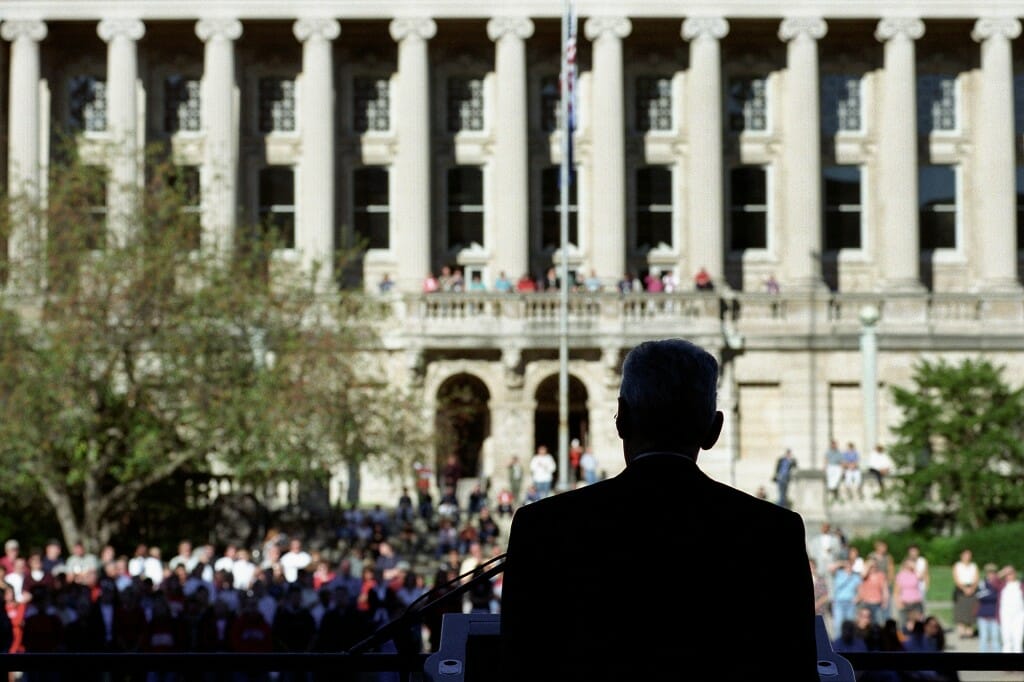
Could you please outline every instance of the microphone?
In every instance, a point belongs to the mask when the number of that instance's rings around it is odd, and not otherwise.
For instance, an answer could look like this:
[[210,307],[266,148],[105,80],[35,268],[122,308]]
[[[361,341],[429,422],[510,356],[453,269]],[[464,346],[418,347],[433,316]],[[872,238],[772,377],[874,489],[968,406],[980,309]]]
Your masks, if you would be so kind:
[[[414,601],[396,618],[386,623],[362,640],[347,649],[344,653],[353,654],[365,653],[392,638],[393,634],[417,621],[423,613],[447,601],[463,594],[474,586],[503,571],[507,553],[503,553],[482,563],[472,570],[444,583],[441,587],[446,588],[456,585],[455,589],[445,592],[435,599],[417,608],[417,604],[429,597],[430,592],[425,593]],[[469,580],[461,581],[472,575]]]

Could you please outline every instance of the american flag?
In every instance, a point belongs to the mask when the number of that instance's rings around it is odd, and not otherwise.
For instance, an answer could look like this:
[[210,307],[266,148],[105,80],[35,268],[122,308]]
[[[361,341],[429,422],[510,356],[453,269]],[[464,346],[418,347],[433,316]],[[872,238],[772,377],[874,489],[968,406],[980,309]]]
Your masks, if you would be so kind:
[[577,55],[577,20],[574,0],[565,0],[565,9],[563,17],[564,26],[563,33],[566,37],[563,49],[562,80],[562,95],[567,98],[568,105],[567,125],[562,126],[563,132],[567,132],[568,141],[565,147],[568,151],[566,161],[569,171],[570,185],[574,177],[574,142],[573,138],[576,127],[575,115],[576,107]]

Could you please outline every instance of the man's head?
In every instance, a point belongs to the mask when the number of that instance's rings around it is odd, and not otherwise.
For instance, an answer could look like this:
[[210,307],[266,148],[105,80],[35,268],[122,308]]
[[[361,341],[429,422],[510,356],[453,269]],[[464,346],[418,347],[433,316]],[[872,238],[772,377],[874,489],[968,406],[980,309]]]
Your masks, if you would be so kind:
[[642,343],[629,352],[623,365],[616,424],[619,435],[622,439],[627,462],[636,454],[652,451],[678,452],[695,458],[701,449],[708,449],[714,445],[721,430],[724,415],[716,409],[718,364],[714,357],[701,348],[683,339],[667,339]]

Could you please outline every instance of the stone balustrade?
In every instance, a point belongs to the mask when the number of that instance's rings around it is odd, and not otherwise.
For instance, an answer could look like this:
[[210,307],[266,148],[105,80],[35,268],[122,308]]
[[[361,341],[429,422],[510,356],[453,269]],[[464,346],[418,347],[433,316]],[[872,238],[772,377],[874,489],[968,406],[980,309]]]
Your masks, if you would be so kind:
[[[689,292],[666,294],[571,293],[568,303],[569,334],[585,346],[600,337],[620,337],[627,345],[640,338],[674,335],[707,338],[725,332],[755,346],[806,346],[810,338],[817,344],[855,344],[862,327],[860,312],[866,305],[878,309],[877,331],[883,343],[899,343],[899,338],[912,338],[914,343],[943,349],[959,342],[974,347],[987,344],[1009,348],[1024,347],[1024,297],[994,293],[832,293],[824,292],[792,294]],[[488,344],[488,336],[497,344],[512,335],[540,346],[557,344],[561,300],[557,293],[504,294],[487,292],[387,295],[395,323],[391,333],[417,336],[443,345],[456,338],[472,338],[474,343]]]

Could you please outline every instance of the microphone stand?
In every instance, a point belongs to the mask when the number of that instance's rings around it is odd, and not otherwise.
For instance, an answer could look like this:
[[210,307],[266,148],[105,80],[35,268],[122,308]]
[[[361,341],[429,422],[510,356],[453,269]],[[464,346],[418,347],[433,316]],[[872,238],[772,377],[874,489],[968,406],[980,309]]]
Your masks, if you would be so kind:
[[352,654],[360,654],[365,653],[391,639],[395,633],[417,621],[423,613],[447,601],[463,594],[472,587],[502,572],[507,555],[503,554],[491,560],[495,564],[449,591],[420,607],[414,610],[410,610],[405,612],[397,618],[383,625],[368,636],[348,649],[345,653]]

